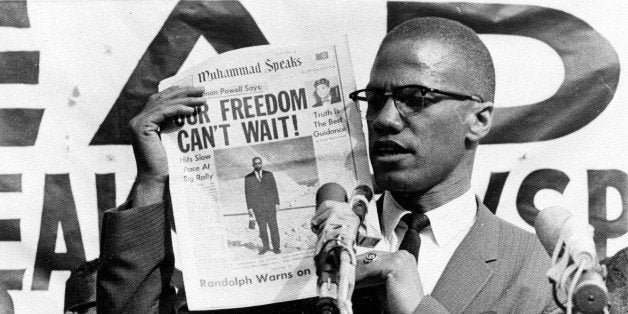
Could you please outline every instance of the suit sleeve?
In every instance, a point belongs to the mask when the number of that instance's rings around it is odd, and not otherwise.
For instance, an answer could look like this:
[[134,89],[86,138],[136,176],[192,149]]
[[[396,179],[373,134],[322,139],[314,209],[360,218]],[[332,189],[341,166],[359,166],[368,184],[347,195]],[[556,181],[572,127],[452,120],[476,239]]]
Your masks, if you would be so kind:
[[173,313],[175,296],[174,288],[170,284],[174,263],[169,228],[165,214],[163,202],[153,205],[127,209],[125,204],[118,208],[106,211],[103,217],[100,250],[100,264],[97,277],[97,313]]
[[273,192],[273,198],[274,203],[272,204],[280,204],[280,202],[277,188],[275,179],[273,174],[272,173],[268,173],[270,174],[270,179],[271,185],[270,187]]
[[246,201],[247,209],[253,209],[252,203],[253,201],[251,193],[251,183],[248,175],[244,178],[245,184],[244,190],[245,194],[245,197]]
[[433,313],[446,314],[451,313],[447,309],[434,298],[430,295],[426,295],[421,301],[418,306],[413,313],[415,314],[426,313]]

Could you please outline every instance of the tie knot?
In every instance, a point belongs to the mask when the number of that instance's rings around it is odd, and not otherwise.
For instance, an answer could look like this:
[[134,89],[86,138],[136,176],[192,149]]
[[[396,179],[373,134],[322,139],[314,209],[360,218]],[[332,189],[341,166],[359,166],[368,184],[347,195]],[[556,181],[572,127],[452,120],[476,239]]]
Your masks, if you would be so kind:
[[423,229],[430,225],[430,222],[428,216],[424,214],[414,213],[410,213],[405,215],[402,219],[407,225],[409,229],[413,229],[419,232]]

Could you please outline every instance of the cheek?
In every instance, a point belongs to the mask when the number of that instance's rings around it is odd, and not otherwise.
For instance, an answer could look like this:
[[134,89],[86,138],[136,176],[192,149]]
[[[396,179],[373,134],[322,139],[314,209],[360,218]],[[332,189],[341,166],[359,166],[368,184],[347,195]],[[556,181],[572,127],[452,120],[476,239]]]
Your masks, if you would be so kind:
[[372,122],[368,120],[367,121],[367,131],[368,137],[369,147],[371,146],[375,139],[375,137],[373,129]]
[[458,154],[458,150],[464,150],[464,126],[456,116],[451,116],[443,118],[425,121],[425,123],[415,125],[412,130],[416,139],[414,146],[417,151],[422,156],[433,159],[438,162],[438,159],[452,157]]

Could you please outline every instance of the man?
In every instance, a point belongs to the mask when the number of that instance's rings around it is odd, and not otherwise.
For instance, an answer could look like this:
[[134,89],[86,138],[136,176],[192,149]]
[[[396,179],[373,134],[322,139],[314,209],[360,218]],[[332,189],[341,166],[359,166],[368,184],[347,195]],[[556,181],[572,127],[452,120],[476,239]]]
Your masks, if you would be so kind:
[[[316,103],[312,107],[316,107],[325,106],[331,104],[336,103],[341,101],[340,97],[337,92],[331,92],[330,83],[326,78],[319,79],[314,82],[315,91],[314,95],[316,99]],[[335,86],[334,89],[338,89]]]
[[259,252],[260,256],[270,250],[268,239],[267,227],[269,229],[274,253],[278,254],[281,252],[280,247],[280,238],[277,223],[277,217],[276,215],[277,207],[280,203],[275,180],[272,172],[268,171],[262,170],[262,159],[259,157],[253,157],[252,162],[254,170],[245,176],[245,196],[249,215],[253,214],[258,224],[260,236],[263,245]]
[[[456,22],[435,18],[408,20],[387,34],[376,56],[367,89],[352,93],[351,98],[368,102],[367,118],[370,156],[377,185],[386,191],[378,203],[384,239],[379,252],[358,259],[356,278],[358,286],[377,285],[384,290],[382,304],[391,313],[473,312],[493,312],[540,313],[551,303],[550,285],[544,275],[550,259],[534,236],[494,216],[474,196],[469,188],[475,152],[480,140],[489,132],[492,121],[494,90],[494,69],[487,49],[472,30]],[[130,246],[119,238],[133,237],[134,230],[120,235],[133,224],[125,222],[124,215],[140,217],[142,213],[159,213],[164,206],[149,205],[163,200],[167,171],[162,145],[158,143],[157,126],[167,116],[192,113],[191,105],[198,104],[193,95],[199,91],[191,88],[167,89],[151,98],[143,112],[131,122],[138,169],[138,177],[132,200],[133,209],[111,213],[103,222],[102,274],[122,280],[125,275],[134,275],[124,292],[115,291],[116,281],[99,280],[99,312],[110,305],[123,310],[142,308],[156,309],[167,307],[167,272],[162,269],[173,264],[166,250],[169,233],[164,231],[148,244],[155,247],[150,251],[141,246],[131,253],[115,253]],[[321,211],[311,221],[316,225],[331,221],[341,221],[350,209],[348,204],[328,201],[322,204]],[[132,258],[124,255],[152,256],[151,262],[130,272],[122,262]],[[142,297],[140,301],[119,296],[126,291]],[[164,224],[163,214],[154,214],[154,225]]]
[[[379,248],[397,252],[390,254],[378,252],[357,266],[356,281],[383,282],[386,292],[386,308],[395,313],[426,312],[491,312],[537,313],[553,309],[551,288],[545,274],[549,266],[549,258],[535,236],[497,218],[475,198],[470,185],[475,152],[479,142],[491,129],[495,81],[493,64],[488,50],[472,30],[456,22],[435,18],[408,20],[387,34],[377,53],[367,88],[352,93],[351,98],[369,103],[366,115],[369,134],[369,153],[377,185],[386,191],[378,204],[384,240]],[[316,225],[347,211],[344,204],[328,202],[325,210],[311,221]]]

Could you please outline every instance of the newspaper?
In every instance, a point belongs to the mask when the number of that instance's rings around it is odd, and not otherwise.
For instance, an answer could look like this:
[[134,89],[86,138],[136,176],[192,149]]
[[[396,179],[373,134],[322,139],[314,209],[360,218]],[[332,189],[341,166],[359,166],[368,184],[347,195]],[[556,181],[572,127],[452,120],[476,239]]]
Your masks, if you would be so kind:
[[[316,274],[313,260],[316,237],[310,228],[310,219],[314,213],[315,194],[319,186],[327,182],[337,182],[350,191],[358,184],[371,184],[364,137],[358,105],[347,97],[356,88],[346,40],[328,43],[307,43],[289,46],[259,46],[232,51],[213,57],[185,73],[161,82],[160,90],[173,86],[204,86],[207,104],[198,108],[193,116],[172,118],[162,129],[161,135],[168,157],[173,213],[177,230],[178,264],[182,269],[188,304],[190,310],[200,310],[245,307],[316,296]],[[262,164],[261,171],[254,171],[254,161]],[[264,241],[270,251],[264,252]],[[261,241],[265,232],[267,240]]]

